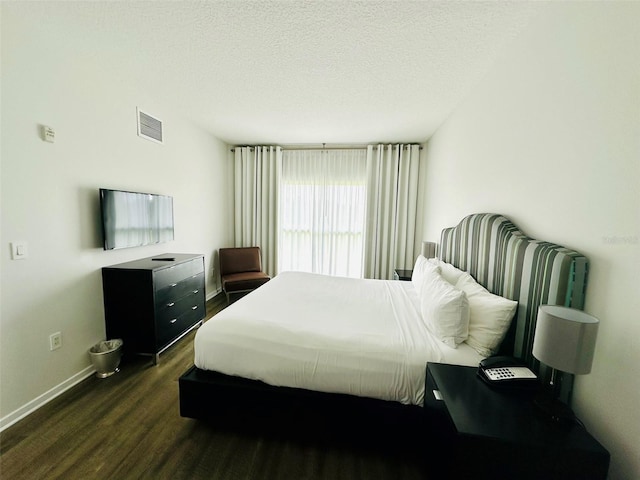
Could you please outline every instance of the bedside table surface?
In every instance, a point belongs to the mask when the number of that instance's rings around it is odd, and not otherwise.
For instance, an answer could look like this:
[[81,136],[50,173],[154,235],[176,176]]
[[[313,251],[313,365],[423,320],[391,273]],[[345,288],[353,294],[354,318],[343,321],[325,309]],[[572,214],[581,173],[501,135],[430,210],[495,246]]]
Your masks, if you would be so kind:
[[604,448],[579,425],[563,428],[541,417],[533,404],[535,392],[512,388],[493,388],[481,380],[477,375],[477,368],[443,364],[429,363],[428,368],[439,390],[457,432],[461,435],[488,437],[516,443],[549,447],[560,446],[608,454]]
[[397,276],[399,280],[403,280],[407,281],[412,279],[413,270],[411,269],[394,269],[394,272],[396,276]]
[[[524,390],[492,388],[477,376],[477,367],[471,367],[434,363],[428,363],[424,408],[434,413],[434,422],[444,421],[443,438],[451,438],[446,449],[439,452],[447,465],[449,478],[541,480],[603,480],[607,478],[610,456],[606,449],[580,425],[560,426],[541,416],[532,402],[536,392]],[[442,399],[438,401],[432,390],[438,390]]]

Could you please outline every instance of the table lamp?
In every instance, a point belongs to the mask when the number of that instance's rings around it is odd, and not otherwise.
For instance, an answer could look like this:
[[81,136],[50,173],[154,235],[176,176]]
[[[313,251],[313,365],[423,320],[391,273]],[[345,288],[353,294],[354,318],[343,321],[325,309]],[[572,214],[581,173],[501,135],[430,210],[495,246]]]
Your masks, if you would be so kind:
[[543,305],[538,308],[537,321],[532,352],[534,357],[551,368],[550,382],[541,396],[536,399],[536,404],[555,421],[562,422],[571,421],[574,417],[570,407],[559,400],[559,386],[558,371],[574,374],[588,374],[591,370],[599,321],[598,319],[580,310],[561,306]]
[[422,243],[422,247],[421,254],[426,258],[432,258],[436,257],[436,251],[437,245],[433,242],[423,241]]

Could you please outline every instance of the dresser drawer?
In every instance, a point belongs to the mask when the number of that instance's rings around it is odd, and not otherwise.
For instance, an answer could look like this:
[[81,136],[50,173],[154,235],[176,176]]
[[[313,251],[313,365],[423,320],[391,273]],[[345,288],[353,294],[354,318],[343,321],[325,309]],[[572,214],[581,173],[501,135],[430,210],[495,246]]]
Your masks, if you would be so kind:
[[169,318],[162,320],[158,318],[156,324],[156,330],[157,348],[163,347],[204,317],[204,304],[201,302],[192,304],[189,308],[176,318]]
[[193,260],[179,264],[154,272],[154,283],[156,290],[176,284],[185,279],[204,272],[204,267],[202,258],[198,258]]
[[189,310],[196,310],[202,308],[203,298],[201,291],[195,289],[194,291],[173,302],[171,302],[158,309],[156,313],[156,322],[159,324],[166,324],[166,322],[170,322]]
[[183,280],[163,287],[156,290],[156,295],[155,300],[157,310],[162,308],[176,302],[184,296],[199,293],[204,290],[204,273],[199,273]]

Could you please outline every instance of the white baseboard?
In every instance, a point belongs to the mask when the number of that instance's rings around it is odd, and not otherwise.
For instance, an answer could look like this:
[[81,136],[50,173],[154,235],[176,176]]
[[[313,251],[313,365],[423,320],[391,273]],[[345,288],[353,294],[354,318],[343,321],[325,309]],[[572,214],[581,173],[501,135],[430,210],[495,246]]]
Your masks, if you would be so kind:
[[89,366],[84,369],[21,407],[11,413],[0,419],[0,432],[11,426],[63,393],[90,376],[96,372],[94,366]]
[[208,293],[206,297],[207,302],[219,294],[222,293],[222,289],[221,288],[217,288],[213,293]]

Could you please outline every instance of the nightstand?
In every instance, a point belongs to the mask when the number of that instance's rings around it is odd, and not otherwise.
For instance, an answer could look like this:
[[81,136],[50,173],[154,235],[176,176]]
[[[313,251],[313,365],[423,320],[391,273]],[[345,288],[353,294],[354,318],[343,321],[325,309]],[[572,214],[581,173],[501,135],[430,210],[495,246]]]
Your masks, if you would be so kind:
[[394,269],[394,280],[410,281],[412,276],[413,270],[411,269]]
[[536,391],[490,387],[477,376],[477,368],[435,363],[428,363],[426,376],[425,409],[444,425],[443,435],[448,444],[442,451],[446,453],[449,478],[466,478],[563,479],[606,479],[610,457],[608,451],[578,423],[565,427],[553,423],[540,415],[532,403]]

